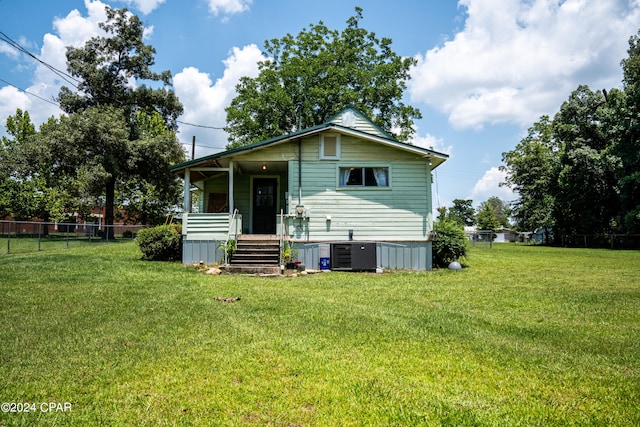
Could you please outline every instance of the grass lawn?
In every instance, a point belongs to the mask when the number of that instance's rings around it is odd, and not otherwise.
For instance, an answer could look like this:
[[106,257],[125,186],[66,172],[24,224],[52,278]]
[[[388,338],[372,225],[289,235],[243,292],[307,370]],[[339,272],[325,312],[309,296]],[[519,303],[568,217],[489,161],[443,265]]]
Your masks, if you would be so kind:
[[[30,413],[0,412],[0,426],[28,425],[183,426],[411,426],[418,425],[531,426],[640,425],[640,252],[550,248],[496,244],[493,249],[472,249],[468,267],[462,271],[372,274],[331,273],[292,278],[206,276],[180,264],[145,262],[133,242],[46,252],[0,256],[0,402],[35,403]],[[218,301],[217,297],[242,299],[232,303]],[[48,401],[61,405],[50,411]]]
[[[49,236],[40,238],[34,237],[11,237],[9,240],[6,235],[0,236],[0,257],[6,254],[33,253],[31,252],[58,250],[94,245],[98,245],[104,243],[100,237],[96,237],[88,238],[83,235],[70,234],[69,236],[62,234],[52,234]],[[119,238],[123,241],[132,240]]]

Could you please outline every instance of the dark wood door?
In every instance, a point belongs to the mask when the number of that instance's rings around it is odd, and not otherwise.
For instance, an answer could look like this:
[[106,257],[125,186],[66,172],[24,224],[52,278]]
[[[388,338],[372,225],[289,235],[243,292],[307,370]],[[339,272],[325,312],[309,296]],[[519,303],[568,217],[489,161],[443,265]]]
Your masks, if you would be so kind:
[[277,179],[273,178],[255,178],[253,188],[253,234],[276,234],[277,192]]

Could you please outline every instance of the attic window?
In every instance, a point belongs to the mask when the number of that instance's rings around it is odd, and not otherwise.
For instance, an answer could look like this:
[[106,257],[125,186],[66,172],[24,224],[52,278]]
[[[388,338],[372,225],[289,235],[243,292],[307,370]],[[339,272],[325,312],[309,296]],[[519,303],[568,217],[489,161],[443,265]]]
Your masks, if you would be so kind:
[[320,146],[319,155],[320,159],[329,160],[338,160],[340,157],[340,134],[327,134],[321,136],[320,141]]

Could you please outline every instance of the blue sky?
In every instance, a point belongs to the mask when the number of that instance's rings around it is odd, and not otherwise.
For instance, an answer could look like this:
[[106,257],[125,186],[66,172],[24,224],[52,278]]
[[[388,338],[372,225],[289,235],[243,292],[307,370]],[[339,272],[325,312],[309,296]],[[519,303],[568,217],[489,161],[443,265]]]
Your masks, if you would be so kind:
[[[147,29],[146,42],[157,48],[155,71],[170,70],[174,76],[174,88],[185,108],[181,122],[217,127],[225,126],[225,108],[234,96],[234,87],[240,77],[256,75],[264,40],[295,34],[308,25],[322,21],[330,28],[342,30],[357,5],[364,9],[363,27],[381,37],[391,37],[396,54],[418,58],[418,64],[412,71],[405,102],[419,108],[425,117],[417,122],[414,143],[448,153],[451,159],[437,169],[434,205],[450,205],[455,198],[472,198],[475,206],[494,195],[511,202],[517,196],[497,184],[504,179],[499,169],[502,152],[513,149],[532,124],[543,114],[553,115],[578,84],[588,84],[593,90],[621,86],[620,61],[627,55],[628,39],[640,29],[640,0],[356,0],[327,0],[320,2],[297,0],[54,0],[0,0],[0,30],[45,62],[65,71],[65,46],[79,46],[99,32],[97,23],[104,20],[104,5],[127,8],[141,17]],[[18,108],[28,111],[36,125],[61,112],[54,104],[41,99],[53,100],[63,82],[39,63],[0,40],[0,124]],[[196,157],[219,151],[228,143],[224,131],[181,125],[178,136],[187,148],[196,135]]]

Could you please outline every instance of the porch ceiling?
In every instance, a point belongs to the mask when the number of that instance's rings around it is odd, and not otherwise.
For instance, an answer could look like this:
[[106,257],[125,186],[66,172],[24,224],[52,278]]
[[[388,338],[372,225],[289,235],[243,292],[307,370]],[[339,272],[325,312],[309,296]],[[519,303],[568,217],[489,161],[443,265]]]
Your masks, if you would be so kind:
[[255,174],[260,173],[265,174],[286,172],[288,163],[285,161],[237,161],[236,164],[238,173],[243,174]]

